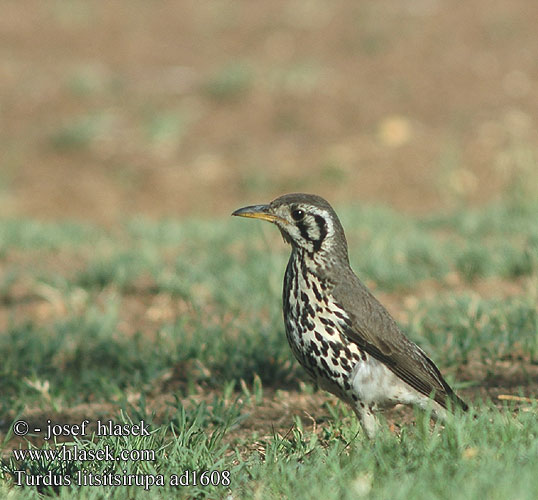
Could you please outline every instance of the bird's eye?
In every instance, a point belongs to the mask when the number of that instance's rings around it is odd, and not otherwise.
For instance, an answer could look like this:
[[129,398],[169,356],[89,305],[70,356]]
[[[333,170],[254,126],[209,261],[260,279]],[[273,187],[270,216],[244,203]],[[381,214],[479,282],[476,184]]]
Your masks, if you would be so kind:
[[303,210],[299,209],[296,209],[291,212],[291,214],[292,218],[296,221],[301,221],[299,220],[303,219],[305,214]]

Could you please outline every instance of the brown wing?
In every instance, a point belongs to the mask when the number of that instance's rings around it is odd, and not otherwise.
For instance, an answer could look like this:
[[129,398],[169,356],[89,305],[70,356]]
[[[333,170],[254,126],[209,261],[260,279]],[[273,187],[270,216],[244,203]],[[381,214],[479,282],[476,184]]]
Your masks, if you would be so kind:
[[426,396],[430,396],[443,407],[447,409],[447,398],[467,410],[467,405],[453,391],[444,379],[435,364],[426,355],[423,350],[411,341],[404,335],[388,312],[349,269],[349,275],[337,281],[343,285],[337,285],[333,291],[333,295],[338,304],[349,314],[350,319],[346,324],[344,334],[369,354],[385,364],[390,370],[416,390]]

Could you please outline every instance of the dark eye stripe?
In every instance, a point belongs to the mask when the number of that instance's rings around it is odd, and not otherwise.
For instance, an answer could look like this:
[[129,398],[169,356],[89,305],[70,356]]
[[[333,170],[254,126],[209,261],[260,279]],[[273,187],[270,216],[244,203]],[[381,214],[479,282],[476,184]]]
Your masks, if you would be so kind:
[[323,241],[327,234],[327,228],[325,219],[321,216],[319,215],[315,215],[314,219],[318,226],[319,232],[319,239],[313,242],[314,250],[318,252],[321,247],[321,245]]
[[310,238],[308,232],[307,226],[304,221],[297,223],[297,227],[298,227],[301,234],[301,235],[305,240],[310,241]]

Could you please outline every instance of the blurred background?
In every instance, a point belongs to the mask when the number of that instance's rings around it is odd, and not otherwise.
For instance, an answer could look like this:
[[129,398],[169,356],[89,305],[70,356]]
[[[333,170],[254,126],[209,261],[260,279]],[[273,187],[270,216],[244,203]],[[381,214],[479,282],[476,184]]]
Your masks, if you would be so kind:
[[350,202],[383,203],[414,214],[486,202],[511,189],[526,189],[536,178],[538,139],[538,2],[534,0],[476,0],[472,2],[440,0],[276,0],[265,2],[248,0],[168,1],[15,0],[2,2],[0,77],[0,212],[3,216],[83,219],[108,224],[135,213],[153,217],[190,215],[221,216],[244,204],[267,201],[288,191],[317,192],[338,205]]

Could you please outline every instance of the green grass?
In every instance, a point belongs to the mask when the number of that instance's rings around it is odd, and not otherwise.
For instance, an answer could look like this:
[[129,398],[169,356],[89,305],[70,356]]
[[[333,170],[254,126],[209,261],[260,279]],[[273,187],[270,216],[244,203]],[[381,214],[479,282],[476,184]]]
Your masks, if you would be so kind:
[[[538,485],[532,471],[536,463],[537,445],[535,435],[537,428],[535,416],[530,413],[522,416],[515,422],[498,412],[487,412],[475,420],[467,418],[449,424],[442,430],[430,431],[427,425],[406,429],[399,438],[385,432],[372,444],[359,439],[349,446],[341,440],[332,439],[324,446],[320,443],[309,446],[309,437],[298,432],[285,440],[275,439],[269,445],[265,461],[252,466],[252,481],[247,484],[248,497],[254,493],[264,498],[310,498],[317,496],[324,498],[355,498],[362,496],[378,498],[532,498],[538,491]],[[511,474],[517,474],[521,479],[515,490]],[[491,432],[492,427],[502,431],[500,436]]]
[[[417,414],[417,427],[405,427],[399,437],[384,430],[372,444],[357,434],[357,424],[335,419],[331,422],[325,436],[318,436],[302,430],[301,422],[286,436],[272,435],[262,441],[263,453],[255,452],[244,458],[230,446],[223,443],[225,433],[242,422],[236,405],[224,409],[224,422],[211,423],[212,409],[202,405],[187,411],[179,404],[169,412],[169,423],[155,428],[149,438],[101,438],[98,443],[77,439],[71,443],[89,450],[109,446],[115,455],[124,449],[155,450],[155,462],[94,462],[90,468],[81,462],[55,463],[37,461],[21,463],[5,462],[3,468],[8,485],[14,470],[25,470],[34,474],[43,474],[52,469],[74,477],[79,470],[91,470],[93,474],[113,473],[118,474],[163,475],[167,484],[173,474],[180,475],[186,470],[230,472],[231,486],[193,486],[188,488],[154,487],[147,491],[140,487],[107,488],[103,487],[81,488],[62,487],[58,489],[59,498],[70,498],[75,495],[85,498],[155,498],[162,495],[184,498],[226,497],[231,491],[234,498],[312,498],[315,494],[329,499],[366,497],[373,498],[535,498],[538,492],[535,470],[538,452],[536,406],[512,418],[510,408],[498,411],[482,405],[477,419],[465,415],[431,431],[424,418]],[[33,489],[15,489],[15,498],[37,498]],[[122,422],[138,422],[140,413],[130,420],[122,412],[115,421]],[[144,414],[143,418],[151,424],[151,415]],[[53,494],[52,490],[43,489],[44,494]]]
[[[493,401],[473,398],[477,416],[464,415],[430,429],[428,418],[417,412],[415,425],[403,424],[399,436],[385,428],[374,444],[366,441],[350,411],[341,405],[319,408],[322,415],[331,415],[314,430],[308,420],[297,417],[286,433],[264,420],[258,427],[251,413],[279,388],[310,394],[313,389],[298,382],[304,378],[285,341],[280,302],[282,277],[289,251],[273,226],[230,218],[222,221],[133,219],[114,231],[72,223],[42,223],[29,220],[0,220],[0,298],[5,326],[0,333],[0,428],[4,437],[0,495],[26,499],[44,496],[92,498],[288,498],[537,498],[538,428],[536,403],[497,409]],[[511,394],[536,394],[537,330],[538,206],[535,201],[509,199],[481,208],[413,219],[382,207],[344,207],[339,210],[349,240],[352,265],[364,281],[377,284],[377,291],[419,296],[401,323],[410,336],[427,350],[457,388],[480,386],[496,379],[511,386]],[[32,411],[58,420],[76,405],[85,405],[93,422],[104,413],[117,422],[145,420],[152,428],[151,437],[71,438],[69,447],[156,450],[155,461],[101,462],[14,461],[10,422]],[[86,467],[97,473],[161,474],[167,478],[187,470],[230,470],[231,486],[152,487],[148,492],[142,488],[66,487],[55,489],[13,486],[14,470],[75,474]],[[481,298],[471,287],[480,279],[493,279],[492,283],[519,283],[520,293],[505,299],[501,289]],[[456,274],[469,290],[457,293],[447,288],[420,299],[422,282],[450,283]],[[496,361],[516,366],[519,358],[525,362],[515,387]],[[172,393],[177,397],[156,415],[157,397]],[[474,363],[484,367],[484,373],[468,371],[464,379],[460,368]],[[32,446],[51,447],[38,437],[31,437]],[[153,310],[166,312],[164,317],[148,315]],[[99,403],[113,409],[95,411]]]

